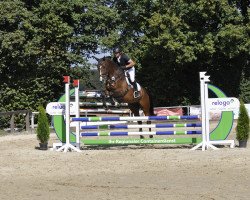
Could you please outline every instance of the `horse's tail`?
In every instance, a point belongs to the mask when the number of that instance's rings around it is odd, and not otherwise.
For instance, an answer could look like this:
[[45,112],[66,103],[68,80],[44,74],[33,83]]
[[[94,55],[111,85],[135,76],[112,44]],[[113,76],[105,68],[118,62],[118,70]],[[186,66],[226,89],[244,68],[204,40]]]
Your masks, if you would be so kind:
[[154,109],[153,98],[152,94],[148,91],[147,91],[149,98],[150,103],[150,107],[149,112],[150,110],[150,116],[155,116]]

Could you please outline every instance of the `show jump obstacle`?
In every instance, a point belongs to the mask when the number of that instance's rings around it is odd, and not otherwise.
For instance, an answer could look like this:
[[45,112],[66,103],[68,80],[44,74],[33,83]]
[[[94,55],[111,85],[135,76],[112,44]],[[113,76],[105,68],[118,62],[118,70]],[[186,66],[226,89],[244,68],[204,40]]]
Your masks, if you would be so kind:
[[[234,100],[238,106],[237,98],[226,98],[225,94],[218,88],[208,83],[209,81],[209,76],[205,76],[206,72],[200,72],[200,84],[201,106],[201,116],[154,116],[124,117],[114,116],[108,117],[80,117],[79,100],[79,81],[74,81],[74,90],[70,90],[70,78],[65,76],[65,95],[58,101],[62,103],[65,102],[65,120],[63,114],[52,114],[53,116],[55,130],[58,137],[61,142],[53,144],[53,149],[66,152],[69,150],[80,152],[81,145],[120,145],[153,144],[192,144],[196,145],[191,150],[201,148],[203,151],[209,149],[218,149],[213,145],[229,145],[232,149],[235,145],[234,140],[226,140],[230,132],[233,125],[233,112],[229,109],[222,111],[220,120],[216,128],[210,132],[209,121],[209,112],[211,109],[211,101],[227,101],[223,106],[224,107]],[[116,129],[133,129],[137,128],[153,128],[157,129],[168,128],[175,128],[174,131],[158,131],[136,132],[130,131],[126,132],[122,131],[109,131]],[[137,124],[113,124],[114,121],[128,122],[143,121],[157,121],[160,123],[152,124],[139,125]],[[75,105],[73,109],[71,108],[70,95],[75,94]],[[134,136],[138,136],[140,135],[155,135],[157,137],[141,139],[138,137],[131,137]],[[106,125],[88,125],[92,122],[99,122],[101,121],[110,123]],[[208,98],[208,89],[212,91],[218,98]],[[175,135],[173,138],[163,138],[164,135]],[[177,137],[176,135],[192,135],[192,137]],[[186,127],[186,130],[177,130],[175,129],[181,127]],[[70,131],[71,126],[75,128],[75,133]],[[182,120],[182,123],[176,123],[176,120]],[[88,137],[96,138],[94,139],[85,139]],[[173,121],[174,119],[175,123],[169,123],[169,121]],[[72,114],[76,117],[69,118]],[[198,123],[192,122],[198,119]],[[110,139],[113,135],[116,139]],[[188,124],[187,120],[193,121]],[[193,137],[194,136],[201,135],[201,137]],[[109,139],[99,139],[104,137]],[[116,138],[120,136],[124,138]],[[215,105],[218,106],[219,102]],[[98,130],[95,132],[92,130]],[[167,121],[167,123],[162,122]]]

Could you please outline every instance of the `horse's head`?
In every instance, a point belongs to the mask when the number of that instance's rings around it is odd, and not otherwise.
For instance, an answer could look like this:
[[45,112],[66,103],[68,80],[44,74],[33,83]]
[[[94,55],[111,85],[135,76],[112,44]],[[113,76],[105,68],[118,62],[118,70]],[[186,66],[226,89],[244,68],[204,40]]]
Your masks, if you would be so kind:
[[100,81],[102,81],[106,82],[107,78],[111,77],[113,72],[115,71],[113,69],[115,64],[109,57],[105,57],[97,60],[98,62],[97,66],[99,73]]

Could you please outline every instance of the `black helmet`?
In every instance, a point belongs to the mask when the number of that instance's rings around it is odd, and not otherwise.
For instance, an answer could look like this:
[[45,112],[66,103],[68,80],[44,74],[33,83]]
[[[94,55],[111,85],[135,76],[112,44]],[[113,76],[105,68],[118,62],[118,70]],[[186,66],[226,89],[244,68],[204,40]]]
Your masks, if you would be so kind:
[[121,53],[122,51],[120,47],[117,47],[113,49],[113,53]]

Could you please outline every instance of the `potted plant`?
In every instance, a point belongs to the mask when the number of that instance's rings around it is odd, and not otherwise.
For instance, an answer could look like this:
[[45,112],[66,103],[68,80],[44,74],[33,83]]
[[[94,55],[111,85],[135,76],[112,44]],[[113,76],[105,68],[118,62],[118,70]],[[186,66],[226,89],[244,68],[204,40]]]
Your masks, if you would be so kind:
[[250,128],[249,123],[249,117],[245,106],[243,101],[241,99],[240,104],[240,105],[238,121],[236,129],[236,138],[239,142],[239,147],[245,147],[245,149],[247,145],[247,141],[249,137],[249,132]]
[[37,135],[37,138],[40,142],[40,149],[43,150],[47,150],[48,148],[48,142],[50,135],[50,131],[48,118],[46,114],[45,109],[44,110],[43,106],[39,106],[38,109],[39,113],[38,118],[38,126],[36,131]]

